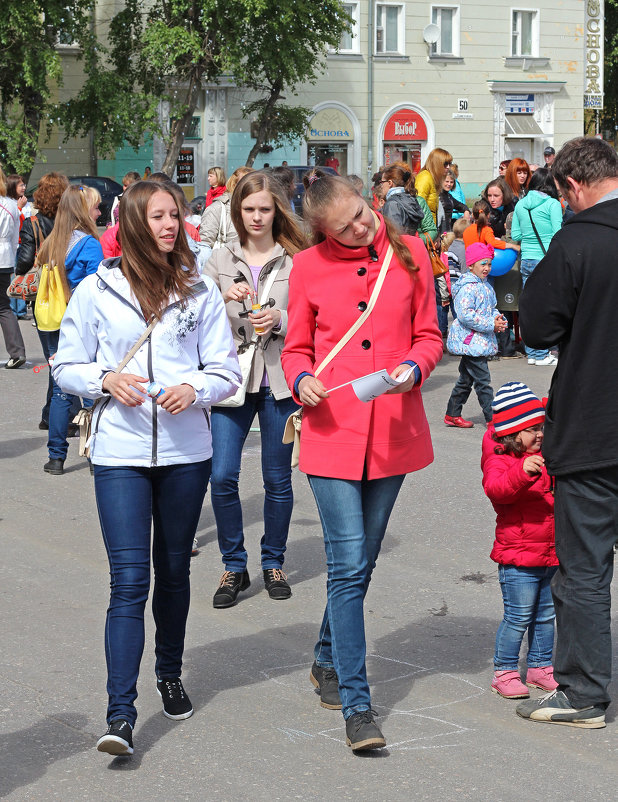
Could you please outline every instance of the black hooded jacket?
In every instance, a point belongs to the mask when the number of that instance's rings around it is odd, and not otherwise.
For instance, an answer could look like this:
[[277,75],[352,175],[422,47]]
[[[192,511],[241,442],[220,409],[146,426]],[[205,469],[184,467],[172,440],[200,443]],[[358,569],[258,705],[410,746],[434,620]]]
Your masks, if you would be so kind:
[[[33,228],[32,219],[31,217],[25,219],[20,232],[20,245],[17,252],[15,273],[18,275],[25,275],[33,266],[36,253],[36,246]],[[54,224],[54,220],[45,216],[38,212],[36,216],[40,226],[43,239],[47,238],[53,229]]]
[[618,326],[616,320],[616,300],[618,296],[618,198],[597,204],[573,216],[553,238],[546,256],[540,261],[527,281],[520,299],[519,312],[522,337],[529,347],[547,348],[560,344],[559,360],[552,379],[547,407],[543,451],[549,472],[556,476],[618,465],[618,429],[616,413],[618,394]]

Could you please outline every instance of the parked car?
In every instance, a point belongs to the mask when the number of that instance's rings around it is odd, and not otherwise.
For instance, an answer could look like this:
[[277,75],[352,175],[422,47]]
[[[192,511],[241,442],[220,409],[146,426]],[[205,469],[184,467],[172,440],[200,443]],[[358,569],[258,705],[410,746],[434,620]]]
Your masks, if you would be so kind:
[[[101,214],[97,222],[97,226],[102,226],[107,225],[110,221],[112,205],[115,197],[121,194],[123,191],[122,185],[116,181],[108,177],[92,176],[69,176],[68,179],[71,184],[78,185],[85,185],[93,187],[97,189],[101,195],[102,200],[99,207]],[[32,202],[33,198],[33,194],[37,188],[37,185],[26,191],[27,199]]]
[[[294,173],[296,184],[295,195],[294,193],[293,201],[296,213],[302,216],[302,202],[305,190],[302,180],[304,175],[313,168],[308,165],[303,165],[299,166],[295,165],[289,165],[289,167]],[[334,175],[339,175],[333,168],[322,166],[318,166],[325,172]]]

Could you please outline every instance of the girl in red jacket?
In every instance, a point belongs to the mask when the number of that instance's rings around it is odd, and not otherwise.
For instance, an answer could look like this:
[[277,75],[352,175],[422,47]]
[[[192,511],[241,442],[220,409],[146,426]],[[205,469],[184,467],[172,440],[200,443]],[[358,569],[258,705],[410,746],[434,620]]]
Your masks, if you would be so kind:
[[504,603],[504,617],[497,631],[494,661],[495,673],[491,686],[493,692],[510,699],[527,698],[529,693],[519,674],[518,665],[520,648],[524,634],[528,629],[527,686],[549,691],[558,687],[553,677],[552,657],[555,617],[550,585],[558,563],[554,547],[554,499],[541,451],[545,413],[542,403],[524,383],[511,382],[504,385],[497,391],[492,405],[493,417],[492,424],[484,436],[482,457],[483,487],[496,512],[496,539],[490,556],[499,566],[499,577]]
[[[394,226],[371,209],[348,181],[317,170],[305,177],[304,218],[315,231],[317,245],[295,255],[290,280],[287,333],[282,358],[283,369],[295,400],[304,405],[299,468],[308,475],[322,524],[328,568],[327,605],[315,650],[310,679],[318,690],[323,708],[341,709],[346,722],[347,744],[357,751],[385,747],[385,739],[373,718],[365,661],[364,600],[392,509],[406,474],[421,469],[433,461],[431,440],[420,389],[442,355],[442,339],[437,325],[433,276],[425,246],[420,238],[400,235]],[[329,393],[329,389],[384,368],[394,378],[407,373],[400,385],[364,404],[349,385]],[[316,369],[366,309],[391,244],[394,252],[372,313],[317,378]]]

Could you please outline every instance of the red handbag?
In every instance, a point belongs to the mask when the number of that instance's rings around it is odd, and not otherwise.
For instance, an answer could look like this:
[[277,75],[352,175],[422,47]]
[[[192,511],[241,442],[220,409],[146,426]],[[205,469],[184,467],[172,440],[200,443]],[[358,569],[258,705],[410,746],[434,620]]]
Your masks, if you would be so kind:
[[6,292],[9,297],[14,298],[21,299],[25,302],[34,301],[38,291],[41,277],[42,269],[38,262],[38,253],[44,238],[43,238],[39,222],[36,215],[30,218],[32,224],[35,243],[35,258],[33,266],[26,274],[17,276],[12,280]]

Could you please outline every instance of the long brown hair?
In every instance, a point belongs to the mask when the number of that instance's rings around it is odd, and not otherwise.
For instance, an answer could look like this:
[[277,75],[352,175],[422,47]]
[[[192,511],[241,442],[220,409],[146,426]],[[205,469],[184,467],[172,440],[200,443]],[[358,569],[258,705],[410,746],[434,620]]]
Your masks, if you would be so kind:
[[69,185],[61,196],[56,213],[54,227],[41,246],[38,256],[39,265],[49,264],[50,268],[54,266],[58,267],[64,288],[67,303],[70,297],[70,290],[66,274],[65,261],[70,241],[75,231],[80,231],[98,240],[98,234],[96,226],[89,213],[91,202],[90,196],[85,194],[81,187],[76,185]]
[[[513,158],[508,164],[504,178],[516,198],[519,198],[521,194],[522,188],[527,190],[532,174],[529,166],[527,162],[520,158]],[[522,185],[520,184],[517,177],[517,170],[525,169],[527,172],[526,182]]]
[[[136,181],[129,186],[123,194],[119,206],[119,235],[122,246],[121,269],[142,309],[145,319],[160,318],[169,302],[170,296],[176,294],[183,298],[187,297],[196,274],[195,258],[188,245],[184,228],[184,210],[169,182],[148,181]],[[150,228],[147,215],[150,200],[158,192],[168,193],[173,199],[178,212],[179,228],[173,250],[168,255],[160,251]]]
[[507,206],[513,202],[513,193],[510,187],[502,176],[499,177],[489,182],[481,193],[483,198],[486,200],[488,199],[488,190],[495,187],[499,188],[503,196],[503,206]]
[[280,182],[275,177],[261,171],[254,171],[243,176],[238,182],[232,194],[230,210],[232,222],[238,234],[240,244],[244,245],[248,239],[248,234],[242,220],[241,204],[249,195],[262,191],[267,191],[272,196],[275,208],[275,214],[272,227],[272,234],[274,241],[282,246],[288,254],[292,256],[307,246],[306,238],[295,217]]
[[449,161],[452,165],[453,158],[449,152],[441,148],[434,148],[428,155],[423,169],[428,171],[431,175],[437,192],[439,194],[444,176],[444,169]]
[[[324,222],[328,217],[328,209],[345,194],[356,196],[365,202],[362,197],[346,179],[339,176],[334,176],[316,168],[307,173],[303,178],[305,189],[303,204],[304,218],[310,225],[314,233],[314,240],[316,244],[326,239],[323,229]],[[383,220],[386,227],[387,236],[398,262],[413,276],[418,272],[419,268],[415,263],[409,250],[401,238],[401,233],[396,224],[384,217]]]

